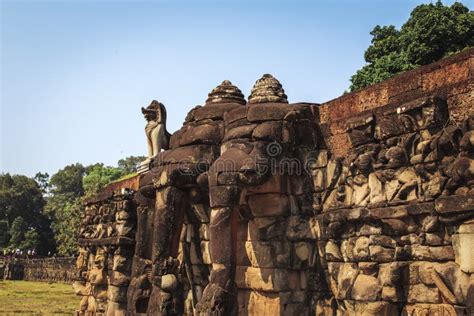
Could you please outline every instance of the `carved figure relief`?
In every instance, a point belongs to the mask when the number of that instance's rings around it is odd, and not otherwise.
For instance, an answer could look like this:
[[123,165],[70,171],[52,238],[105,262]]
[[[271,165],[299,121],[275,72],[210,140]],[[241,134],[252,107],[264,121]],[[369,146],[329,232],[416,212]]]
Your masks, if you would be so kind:
[[[75,288],[84,297],[80,310],[132,315],[455,315],[474,313],[474,280],[471,242],[474,235],[474,118],[453,122],[446,96],[426,95],[357,114],[344,121],[321,123],[321,106],[308,103],[289,103],[280,81],[267,73],[255,83],[247,102],[240,90],[227,79],[211,91],[204,105],[193,108],[188,114],[182,127],[169,137],[165,128],[166,112],[162,103],[154,101],[142,112],[148,122],[146,129],[149,154],[148,169],[139,175],[139,189],[133,195],[99,199],[88,204],[81,225],[81,250],[77,266],[80,276]],[[346,137],[347,154],[335,157],[333,139],[341,135]]]

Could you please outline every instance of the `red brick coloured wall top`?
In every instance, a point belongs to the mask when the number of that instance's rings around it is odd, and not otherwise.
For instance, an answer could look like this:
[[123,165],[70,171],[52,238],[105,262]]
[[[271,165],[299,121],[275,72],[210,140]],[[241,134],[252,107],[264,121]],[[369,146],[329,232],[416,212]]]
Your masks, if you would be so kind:
[[447,101],[450,117],[454,122],[459,122],[474,114],[474,110],[471,105],[474,98],[473,80],[474,76],[474,47],[435,63],[418,68],[401,74],[390,79],[358,91],[347,94],[333,100],[324,103],[319,107],[320,121],[324,136],[334,156],[341,157],[345,155],[350,146],[347,134],[347,119],[368,112],[374,113],[387,110],[387,108],[396,107],[415,99],[433,96],[438,96]]
[[110,183],[95,196],[85,201],[86,204],[90,203],[94,203],[98,201],[105,200],[117,194],[121,194],[122,189],[127,189],[131,190],[136,191],[138,190],[139,180],[139,175],[132,176],[133,177],[118,181]]

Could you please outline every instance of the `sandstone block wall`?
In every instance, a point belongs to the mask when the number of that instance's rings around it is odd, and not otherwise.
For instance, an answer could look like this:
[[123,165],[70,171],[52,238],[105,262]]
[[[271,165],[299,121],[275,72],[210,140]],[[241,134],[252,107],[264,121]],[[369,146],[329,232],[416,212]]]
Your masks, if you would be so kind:
[[454,122],[462,122],[474,115],[472,100],[474,96],[474,88],[473,75],[474,69],[473,50],[469,49],[458,54],[435,63],[412,70],[356,92],[346,94],[336,99],[324,103],[319,107],[321,128],[331,150],[332,155],[336,157],[344,157],[351,147],[347,131],[347,119],[362,113],[374,113],[386,111],[388,107],[396,108],[402,104],[418,99],[432,96],[436,96],[446,101],[449,111],[449,119]]
[[75,263],[76,259],[71,257],[66,258],[49,258],[27,259],[20,259],[19,263],[23,266],[23,280],[32,281],[62,282],[67,283],[71,283],[74,279],[76,273],[75,268]]
[[[135,240],[124,260],[134,260],[126,274],[131,281],[121,288],[128,293],[118,300],[109,294],[107,305],[105,295],[110,287],[112,268],[105,268],[103,256],[113,257],[107,235],[112,220],[86,220],[83,227],[89,234],[83,245],[82,267],[89,263],[81,285],[88,289],[82,302],[92,299],[98,307],[82,309],[94,313],[126,312],[131,315],[420,315],[467,315],[474,312],[474,188],[474,95],[473,91],[474,53],[471,49],[434,64],[419,68],[381,83],[323,104],[303,103],[289,104],[281,84],[269,74],[256,81],[247,102],[238,88],[226,80],[211,92],[204,106],[197,106],[189,112],[181,129],[172,135],[169,149],[152,158],[148,171],[138,177],[130,210],[130,223],[136,223]],[[88,206],[110,205],[112,199],[100,198]],[[90,280],[100,270],[102,282]]]
[[135,185],[134,178],[118,184],[112,184],[99,195],[85,203],[85,211],[81,220],[81,224],[79,240],[80,247],[76,265],[77,272],[73,286],[77,295],[81,296],[81,303],[76,315],[125,315],[127,297],[126,297],[131,274],[132,262],[135,246],[136,214],[133,199]]
[[0,263],[0,278],[4,279],[15,280],[37,281],[52,282],[58,282],[71,283],[75,278],[76,273],[75,264],[76,259],[72,257],[60,258],[7,258],[3,257]]

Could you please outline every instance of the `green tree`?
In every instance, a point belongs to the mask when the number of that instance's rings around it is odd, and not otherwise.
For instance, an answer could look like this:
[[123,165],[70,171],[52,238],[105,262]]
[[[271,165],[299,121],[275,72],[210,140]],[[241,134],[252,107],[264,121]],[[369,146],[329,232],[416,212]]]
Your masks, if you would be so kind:
[[26,229],[26,225],[24,220],[23,217],[18,216],[14,219],[12,223],[9,231],[10,237],[9,246],[13,248],[20,248],[21,245],[24,240],[24,237]]
[[142,156],[130,156],[125,158],[118,161],[118,168],[122,169],[124,171],[124,175],[135,173],[137,172],[137,168],[138,164],[144,161],[148,157]]
[[52,203],[58,203],[54,207],[56,208],[53,223],[54,236],[57,246],[58,254],[62,256],[69,256],[74,254],[78,251],[77,237],[78,229],[80,225],[80,220],[83,210],[82,197],[71,198],[69,195],[59,195],[54,198]]
[[27,230],[24,234],[24,239],[20,245],[20,248],[25,250],[32,249],[30,250],[37,249],[39,247],[41,242],[40,235],[36,229],[34,228]]
[[9,240],[8,231],[8,222],[5,220],[0,220],[0,248],[6,248],[8,245]]
[[465,48],[474,46],[474,13],[461,3],[457,2],[450,6],[444,6],[440,0],[435,3],[418,5],[412,12],[407,22],[398,30],[393,26],[377,26],[371,31],[372,42],[364,54],[366,64],[352,76],[350,90],[354,91],[389,78],[398,73],[423,65],[431,63],[457,52]]
[[0,219],[8,229],[8,233],[3,236],[14,247],[21,248],[27,231],[34,229],[38,234],[38,253],[43,254],[55,249],[49,219],[43,212],[43,208],[45,204],[41,189],[35,180],[21,175],[0,174]]
[[0,218],[6,220],[11,225],[14,219],[18,216],[28,220],[28,224],[34,222],[41,213],[44,204],[44,200],[40,189],[37,183],[33,179],[20,175],[0,174]]
[[43,173],[39,172],[34,176],[34,180],[38,183],[38,185],[40,188],[43,195],[46,195],[48,193],[49,185],[49,174],[47,173]]
[[58,254],[67,256],[77,252],[77,230],[79,226],[82,207],[82,196],[84,195],[83,178],[86,173],[86,168],[81,164],[76,164],[67,166],[54,174],[49,181],[49,196],[45,208],[45,213],[48,215],[52,222],[51,226],[53,230],[55,239],[57,246]]
[[84,191],[87,197],[89,197],[95,194],[105,187],[109,183],[120,178],[125,174],[123,170],[118,168],[105,166],[102,163],[98,164],[92,165],[87,168],[87,174],[83,179]]
[[54,238],[57,244],[58,254],[66,256],[71,255],[76,253],[78,248],[77,241],[77,235],[80,224],[80,218],[83,211],[83,205],[84,199],[93,195],[100,191],[106,185],[124,175],[124,171],[122,169],[96,164],[84,167],[81,163],[67,166],[56,173],[52,176],[49,182],[49,193],[46,206],[45,211],[52,220],[52,226],[54,233]]
[[55,194],[70,194],[76,196],[83,196],[84,192],[82,180],[87,171],[85,167],[79,163],[74,164],[66,166],[51,177],[50,182],[51,192]]

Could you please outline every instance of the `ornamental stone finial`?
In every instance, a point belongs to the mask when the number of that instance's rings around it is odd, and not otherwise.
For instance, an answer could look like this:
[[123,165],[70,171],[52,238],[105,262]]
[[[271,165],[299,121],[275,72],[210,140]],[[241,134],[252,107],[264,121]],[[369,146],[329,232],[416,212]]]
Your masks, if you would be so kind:
[[219,103],[235,103],[245,105],[246,101],[240,89],[234,85],[229,80],[225,80],[210,92],[206,101],[206,105],[214,104]]
[[251,91],[249,98],[249,104],[262,103],[272,102],[277,103],[288,103],[287,97],[282,86],[279,81],[270,74],[264,74],[261,78],[257,80]]

